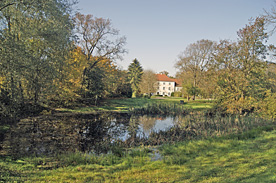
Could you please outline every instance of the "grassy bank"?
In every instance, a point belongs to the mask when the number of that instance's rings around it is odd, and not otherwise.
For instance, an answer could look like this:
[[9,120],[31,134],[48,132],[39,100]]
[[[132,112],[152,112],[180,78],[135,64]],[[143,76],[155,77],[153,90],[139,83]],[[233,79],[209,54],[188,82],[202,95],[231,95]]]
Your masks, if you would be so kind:
[[[189,108],[197,110],[200,110],[212,108],[213,104],[213,102],[208,100],[204,100],[188,101],[186,99],[173,97],[168,98],[168,97],[164,98],[160,97],[156,98],[157,97],[152,97],[151,99],[143,98],[133,98],[111,99],[106,99],[100,102],[98,106],[92,106],[94,105],[83,107],[77,107],[72,109],[64,108],[60,108],[56,109],[59,111],[66,112],[72,112],[85,113],[103,111],[127,112],[128,112],[130,108],[135,108],[142,107],[148,104],[159,103],[164,104],[164,103],[168,104],[172,104],[179,105],[182,107]],[[186,103],[180,104],[180,100],[182,100]]]
[[1,174],[0,181],[6,182],[11,181],[44,182],[48,181],[53,182],[275,182],[276,180],[276,127],[272,125],[254,129],[244,133],[219,137],[215,137],[203,140],[195,140],[178,143],[174,145],[171,144],[160,146],[158,150],[162,158],[155,161],[150,149],[143,147],[120,154],[116,155],[109,154],[100,156],[78,153],[63,155],[53,158],[24,158],[16,160],[12,160],[8,158],[1,158],[0,163],[0,168]]

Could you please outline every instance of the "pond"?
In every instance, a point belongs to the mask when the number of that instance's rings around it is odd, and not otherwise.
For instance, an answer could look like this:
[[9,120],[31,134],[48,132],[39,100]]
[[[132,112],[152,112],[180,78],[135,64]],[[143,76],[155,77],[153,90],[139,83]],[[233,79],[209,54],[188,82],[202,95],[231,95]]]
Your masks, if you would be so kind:
[[[136,116],[125,113],[103,113],[101,114],[63,114],[47,115],[23,119],[19,121],[16,125],[12,127],[9,134],[6,134],[3,144],[3,150],[7,153],[16,157],[32,155],[40,156],[41,155],[54,155],[66,152],[70,152],[79,151],[83,152],[106,153],[116,146],[127,147],[133,147],[139,145],[157,145],[161,143],[160,134],[165,132],[178,125],[178,117],[164,116]],[[162,137],[164,142],[165,137]]]
[[8,133],[5,134],[4,139],[0,139],[0,155],[12,155],[13,157],[51,155],[55,155],[64,153],[77,151],[96,154],[114,152],[121,148],[125,148],[134,147],[142,145],[149,145],[153,146],[165,143],[173,143],[186,140],[241,133],[249,130],[253,128],[276,123],[272,120],[266,120],[252,116],[243,117],[237,116],[227,116],[223,117],[219,116],[209,116],[202,113],[195,113],[182,116],[143,116],[131,115],[127,113],[112,113],[90,114],[60,114],[37,116],[39,117],[32,117],[20,120],[17,124],[11,127]]

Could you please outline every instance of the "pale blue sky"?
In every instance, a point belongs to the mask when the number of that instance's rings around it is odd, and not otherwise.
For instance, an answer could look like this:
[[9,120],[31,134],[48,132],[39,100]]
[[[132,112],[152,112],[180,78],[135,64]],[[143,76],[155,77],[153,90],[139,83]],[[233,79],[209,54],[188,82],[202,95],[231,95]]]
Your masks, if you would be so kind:
[[215,41],[222,39],[227,39],[236,40],[238,30],[248,24],[250,18],[264,13],[264,9],[269,10],[275,5],[274,0],[79,0],[77,7],[82,14],[91,14],[96,17],[109,18],[112,22],[113,27],[120,30],[120,35],[127,37],[127,44],[125,48],[128,50],[128,54],[125,54],[122,61],[116,61],[125,70],[136,57],[144,69],[151,69],[156,72],[166,70],[173,76],[177,71],[174,66],[178,56],[188,45],[202,39],[209,39]]

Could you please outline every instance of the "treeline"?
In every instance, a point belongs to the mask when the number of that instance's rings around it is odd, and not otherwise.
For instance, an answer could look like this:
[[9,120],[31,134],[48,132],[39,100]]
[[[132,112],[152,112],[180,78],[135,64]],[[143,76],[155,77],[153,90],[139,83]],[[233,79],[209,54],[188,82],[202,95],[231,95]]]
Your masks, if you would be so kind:
[[262,115],[267,117],[276,118],[276,64],[272,62],[275,54],[275,46],[266,44],[272,32],[265,29],[269,25],[274,26],[276,12],[274,11],[263,16],[250,20],[249,24],[237,32],[238,37],[237,41],[223,40],[216,42],[209,40],[201,40],[189,45],[184,52],[179,55],[178,61],[175,66],[179,70],[178,77],[182,78],[183,88],[182,92],[187,96],[193,96],[193,98],[200,96],[206,98],[215,98],[217,102],[217,110],[221,110],[222,112],[243,114],[251,112],[257,112]]
[[[150,70],[144,71],[137,59],[133,60],[127,71],[121,69],[116,65],[115,60],[121,59],[125,51],[126,38],[120,35],[118,30],[113,27],[110,19],[97,18],[90,15],[83,15],[79,13],[74,14],[72,6],[76,3],[72,0],[1,0],[0,5],[0,118],[15,118],[27,113],[35,113],[41,111],[44,106],[68,106],[81,103],[97,105],[98,99],[113,97],[135,97],[141,93],[155,93],[156,74]],[[189,45],[180,55],[176,66],[179,70],[177,78],[181,78],[183,85],[183,94],[194,99],[199,95],[204,98],[215,98],[218,103],[218,109],[228,113],[241,113],[257,111],[266,116],[275,117],[276,111],[275,101],[276,97],[276,65],[268,60],[274,56],[276,50],[275,46],[266,44],[269,37],[266,25],[274,25],[276,14],[274,10],[253,20],[242,29],[238,31],[238,41],[223,40],[218,43],[210,40],[201,40]]]
[[85,98],[95,103],[102,97],[110,97],[131,96],[131,88],[127,76],[127,72],[119,68],[114,62],[115,59],[119,59],[126,51],[124,47],[126,43],[126,37],[119,37],[119,31],[113,27],[109,19],[96,18],[91,15],[74,14],[72,7],[76,2],[68,0],[50,0],[46,1],[34,0],[4,0],[0,2],[0,110],[1,119],[6,117],[11,118],[15,118],[25,113],[39,111],[44,106],[70,105],[75,102],[85,102]]

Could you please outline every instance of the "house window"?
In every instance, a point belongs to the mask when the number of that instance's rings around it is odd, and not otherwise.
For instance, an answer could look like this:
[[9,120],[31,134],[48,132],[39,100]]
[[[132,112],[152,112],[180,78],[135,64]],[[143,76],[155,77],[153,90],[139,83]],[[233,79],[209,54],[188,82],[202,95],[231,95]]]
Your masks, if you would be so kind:
[[165,90],[165,87],[163,87],[163,90]]
[[168,84],[171,85],[171,83]]
[[169,87],[168,90],[171,90],[171,87]]
[[163,82],[163,85],[165,85],[165,82]]

